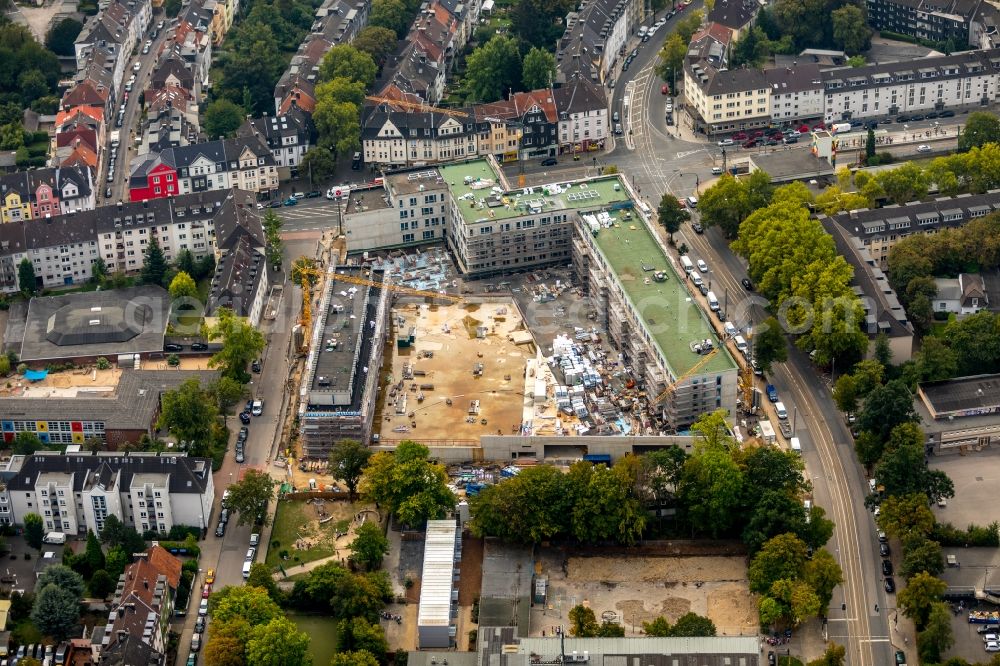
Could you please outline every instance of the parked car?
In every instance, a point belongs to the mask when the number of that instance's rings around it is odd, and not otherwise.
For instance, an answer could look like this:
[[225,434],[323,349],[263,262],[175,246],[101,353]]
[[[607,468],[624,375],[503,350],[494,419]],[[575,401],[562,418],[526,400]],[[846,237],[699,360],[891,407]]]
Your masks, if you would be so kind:
[[541,166],[554,166],[558,164],[557,159],[553,157],[549,157],[542,160],[540,163]]
[[692,222],[692,230],[697,234],[702,234],[704,233],[704,229],[702,225],[700,223],[696,222]]
[[216,537],[220,538],[224,537],[226,529],[227,524],[220,521],[217,526],[215,533]]
[[893,567],[891,561],[887,559],[883,559],[881,563],[881,568],[884,576],[891,576],[893,573]]
[[240,464],[245,463],[245,454],[242,448],[236,449],[235,457],[235,461]]
[[214,583],[215,579],[215,568],[209,568],[206,573],[205,581],[210,584]]
[[895,593],[895,585],[893,577],[886,577],[884,583],[884,588],[887,593]]
[[891,553],[890,546],[886,543],[880,543],[879,546],[880,555],[883,557],[889,557]]
[[207,583],[203,585],[202,594],[202,598],[207,599],[211,596],[212,590],[212,585]]
[[293,206],[297,205],[298,201],[299,200],[293,197],[290,197],[285,200],[283,205],[286,206]]
[[750,149],[756,147],[757,143],[755,139],[750,139],[748,140],[742,144],[742,147],[746,149]]
[[661,86],[661,94],[664,95],[668,95],[669,93],[669,87],[665,84]]
[[261,372],[262,368],[260,360],[254,360],[251,365],[252,371],[253,373],[257,373],[259,374]]
[[721,147],[726,147],[735,145],[735,141],[732,139],[723,139],[725,140],[720,140],[717,145]]
[[940,111],[939,117],[944,118],[948,118],[953,117],[955,116],[955,112],[951,110],[946,110],[941,112]]
[[913,122],[917,122],[922,121],[925,119],[925,115],[918,114],[910,117],[910,121]]
[[306,194],[306,198],[317,198],[322,196],[322,192],[318,190],[315,190],[311,191]]
[[931,152],[932,150],[930,146],[926,144],[920,144],[917,148],[917,152],[920,153],[924,153]]
[[195,627],[195,633],[203,633],[206,625],[206,621],[205,617],[200,616],[196,618]]
[[895,662],[897,666],[903,666],[906,662],[906,657],[904,652],[900,650],[895,650]]
[[251,412],[244,411],[239,414],[239,419],[241,423],[245,424],[249,424],[251,421]]
[[191,351],[208,351],[208,344],[204,342],[196,342],[191,345]]
[[749,278],[742,278],[741,281],[742,286],[748,291],[754,291],[754,286]]
[[279,208],[283,205],[281,200],[274,200],[276,201],[272,201],[269,205],[269,208]]
[[243,442],[247,440],[249,430],[247,426],[242,426],[238,433],[237,442]]
[[164,351],[171,352],[179,352],[183,351],[183,346],[179,344],[172,343],[164,344]]

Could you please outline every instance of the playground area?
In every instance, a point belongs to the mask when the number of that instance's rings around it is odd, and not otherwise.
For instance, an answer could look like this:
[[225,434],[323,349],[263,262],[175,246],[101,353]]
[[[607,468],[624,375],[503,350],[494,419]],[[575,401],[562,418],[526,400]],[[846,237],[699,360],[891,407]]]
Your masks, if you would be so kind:
[[393,335],[386,352],[383,373],[387,378],[380,393],[374,428],[383,442],[413,438],[419,441],[476,440],[483,435],[510,434],[519,430],[523,419],[526,363],[536,352],[513,301],[485,303],[460,303],[453,305],[403,304],[392,309]]
[[284,571],[318,560],[329,558],[346,561],[350,553],[348,548],[358,527],[368,520],[381,521],[381,516],[373,506],[359,502],[353,503],[337,499],[317,498],[305,499],[283,499],[279,501],[270,543],[267,553],[266,565],[272,570],[281,567]]

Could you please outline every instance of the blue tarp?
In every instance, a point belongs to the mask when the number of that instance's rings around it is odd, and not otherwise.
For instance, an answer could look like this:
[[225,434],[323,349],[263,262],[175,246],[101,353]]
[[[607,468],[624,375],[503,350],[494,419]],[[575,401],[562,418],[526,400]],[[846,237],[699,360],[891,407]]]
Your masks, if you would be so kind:
[[25,379],[32,381],[37,381],[42,380],[46,378],[49,370],[26,370],[24,374]]

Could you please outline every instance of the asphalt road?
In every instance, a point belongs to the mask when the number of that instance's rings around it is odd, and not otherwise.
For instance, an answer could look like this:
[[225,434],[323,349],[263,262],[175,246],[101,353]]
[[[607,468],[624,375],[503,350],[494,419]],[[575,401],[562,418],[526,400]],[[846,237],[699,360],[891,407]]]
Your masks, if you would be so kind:
[[[893,662],[893,648],[888,639],[888,618],[895,605],[894,595],[885,595],[882,585],[874,520],[862,503],[868,486],[853,450],[853,440],[833,402],[828,379],[818,372],[806,355],[792,347],[789,361],[774,368],[768,380],[776,386],[794,421],[797,436],[801,439],[807,471],[814,488],[813,499],[837,525],[828,547],[844,570],[845,582],[835,590],[827,627],[829,639],[845,645],[851,666],[880,666]],[[665,192],[681,198],[696,193],[711,177],[712,166],[721,166],[721,151],[713,142],[678,139],[676,127],[665,125],[660,88],[663,82],[653,72],[660,39],[645,43],[629,71],[617,79],[612,108],[627,117],[627,129],[632,131],[604,161],[616,163],[629,176],[643,199],[653,208]],[[743,262],[730,251],[718,228],[699,236],[686,226],[676,240],[688,244],[693,258],[702,258],[710,265],[709,285],[721,299],[728,316],[742,326],[761,322],[766,315],[759,298],[745,292],[739,280],[747,274]],[[884,126],[900,139],[905,130],[908,141],[917,131],[933,133],[934,120],[900,126]],[[916,143],[912,146],[893,145],[895,154],[916,154]],[[942,128],[961,123],[960,117],[938,122]],[[954,141],[954,127],[940,141]],[[920,136],[919,141],[942,150],[928,138]],[[729,156],[739,161],[741,150]],[[802,144],[792,149],[808,149]]]
[[[125,92],[124,88],[125,84],[134,71],[133,67],[136,62],[140,63],[140,68],[136,76],[136,83],[129,94],[121,127],[115,127],[119,107],[114,108],[108,121],[109,128],[106,134],[108,157],[105,161],[104,168],[100,175],[98,190],[102,201],[106,203],[120,200],[128,201],[127,183],[130,172],[130,161],[136,154],[135,137],[142,111],[139,103],[140,93],[148,84],[151,73],[156,62],[156,55],[169,33],[174,20],[169,20],[154,41],[148,54],[142,54],[142,48],[163,15],[158,13],[151,21],[149,31],[139,39],[137,54],[128,61],[124,72],[119,104]],[[112,183],[107,180],[108,166],[110,162],[112,134],[116,129],[120,135],[120,144],[114,153],[116,157],[114,179]],[[104,196],[109,186],[113,189],[110,198]]]

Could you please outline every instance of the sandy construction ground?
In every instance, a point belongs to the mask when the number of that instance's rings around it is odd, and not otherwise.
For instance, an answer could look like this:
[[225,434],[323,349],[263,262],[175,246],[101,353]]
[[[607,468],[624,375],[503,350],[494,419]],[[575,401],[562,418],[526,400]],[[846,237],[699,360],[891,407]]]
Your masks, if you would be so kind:
[[537,605],[532,610],[531,635],[549,634],[556,626],[568,626],[568,611],[577,604],[584,604],[593,609],[598,619],[613,619],[623,624],[627,635],[641,635],[642,624],[662,615],[672,622],[689,611],[712,618],[720,635],[756,635],[758,631],[756,602],[747,587],[745,559],[741,557],[669,557],[655,558],[633,557],[570,557],[564,564],[559,553],[551,551],[543,554],[540,563],[541,573],[549,578],[547,603],[544,608]]

